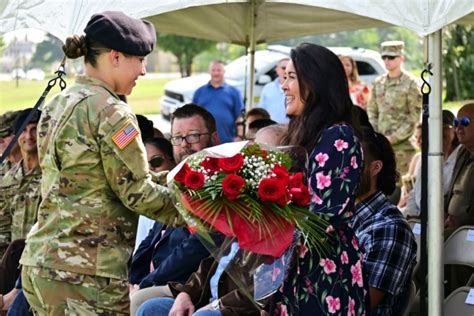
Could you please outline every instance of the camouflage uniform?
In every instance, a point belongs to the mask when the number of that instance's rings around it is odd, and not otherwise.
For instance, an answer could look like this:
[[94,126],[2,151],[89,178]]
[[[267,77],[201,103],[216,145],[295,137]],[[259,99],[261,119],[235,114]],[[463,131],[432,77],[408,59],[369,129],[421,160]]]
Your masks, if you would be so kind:
[[[113,90],[102,82],[85,76],[79,76],[74,86],[57,95],[42,110],[41,118],[38,124],[38,151],[40,164],[43,174],[41,187],[42,199],[38,212],[38,227],[27,237],[27,244],[20,262],[27,267],[22,274],[26,280],[24,287],[27,298],[38,313],[48,313],[48,306],[60,304],[59,309],[71,308],[68,298],[76,298],[75,294],[87,293],[89,299],[83,298],[76,302],[84,303],[83,307],[115,313],[128,313],[129,308],[127,283],[128,273],[127,263],[132,253],[139,214],[168,223],[177,216],[168,189],[153,182],[149,173],[144,146],[139,135],[137,121],[128,105],[120,100]],[[53,296],[42,295],[44,284],[49,284],[56,289]],[[99,290],[104,299],[93,295]]]
[[4,185],[2,187],[2,191],[8,195],[9,201],[8,201],[10,213],[12,215],[11,232],[11,240],[24,239],[37,219],[37,212],[41,196],[40,188],[41,178],[41,170],[39,166],[25,173],[23,166],[23,159],[12,167],[5,177]]
[[0,168],[0,259],[2,258],[7,248],[11,241],[11,234],[12,214],[10,209],[11,203],[10,204],[12,191],[7,189],[7,187],[11,187],[13,178],[8,176],[8,172],[11,168],[11,163],[9,160],[5,160]]
[[420,119],[422,101],[421,100],[421,93],[416,78],[403,71],[399,78],[389,78],[386,74],[379,77],[374,81],[372,89],[372,96],[368,106],[368,111],[369,119],[375,130],[381,133],[390,139],[397,158],[397,167],[401,174],[407,173],[409,163],[415,151],[409,140],[415,125]]

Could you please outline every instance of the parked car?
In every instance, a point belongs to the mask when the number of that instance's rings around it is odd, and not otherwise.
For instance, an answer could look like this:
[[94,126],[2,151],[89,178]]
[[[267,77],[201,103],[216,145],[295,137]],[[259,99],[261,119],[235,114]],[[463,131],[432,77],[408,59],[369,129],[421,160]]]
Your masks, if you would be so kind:
[[16,68],[12,70],[10,74],[12,80],[19,79],[25,79],[26,75],[23,69],[19,68]]
[[26,72],[26,79],[31,80],[44,80],[45,76],[45,75],[44,71],[38,68],[34,68],[29,70]]
[[[210,79],[210,74],[199,74],[188,77],[173,80],[164,85],[165,94],[159,101],[161,114],[164,118],[169,119],[172,113],[178,108],[187,103],[192,102],[194,92],[201,86],[207,83]],[[256,51],[255,56],[255,74],[254,97],[254,104],[257,104],[262,89],[264,85],[276,78],[275,66],[281,58],[289,57],[291,47],[279,45],[271,45],[265,50]],[[353,57],[356,61],[360,77],[366,83],[371,84],[375,78],[385,72],[384,64],[379,53],[371,50],[360,48],[338,47],[329,47],[336,55],[348,55]],[[241,93],[243,97],[246,83],[247,56],[242,56],[225,66],[225,81],[229,84],[235,86]]]

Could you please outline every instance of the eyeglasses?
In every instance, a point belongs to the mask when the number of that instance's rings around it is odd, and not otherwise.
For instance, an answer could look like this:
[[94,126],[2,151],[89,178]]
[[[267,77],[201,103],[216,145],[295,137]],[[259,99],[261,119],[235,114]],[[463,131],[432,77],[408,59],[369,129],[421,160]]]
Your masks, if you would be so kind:
[[459,119],[458,118],[454,118],[454,126],[457,127],[460,125],[467,127],[470,123],[470,118],[466,116],[463,117]]
[[161,156],[153,156],[148,162],[150,166],[154,168],[158,168],[162,166],[165,161],[165,158]]
[[172,145],[177,146],[181,145],[183,140],[185,140],[187,144],[191,144],[198,143],[200,140],[200,136],[205,135],[209,135],[210,133],[208,132],[206,133],[200,133],[192,134],[184,136],[177,136],[171,137],[171,141]]
[[383,58],[381,59],[385,60],[385,59],[389,60],[393,60],[397,58],[398,57],[400,56],[391,56],[385,55],[381,57]]

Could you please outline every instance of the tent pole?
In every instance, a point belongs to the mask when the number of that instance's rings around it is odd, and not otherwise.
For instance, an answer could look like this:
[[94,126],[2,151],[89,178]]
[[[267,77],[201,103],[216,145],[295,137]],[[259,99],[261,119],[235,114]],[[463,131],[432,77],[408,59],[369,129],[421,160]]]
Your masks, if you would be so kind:
[[250,7],[251,5],[250,14],[251,14],[250,19],[249,42],[248,57],[250,60],[250,64],[248,70],[249,72],[248,77],[249,79],[247,83],[248,84],[247,95],[247,100],[246,109],[247,111],[253,108],[254,97],[255,65],[255,56],[256,38],[255,34],[257,10],[256,5],[256,0],[250,0]]
[[429,171],[428,202],[428,228],[427,226],[428,244],[428,315],[433,316],[441,316],[443,311],[444,291],[443,283],[444,277],[443,247],[444,243],[444,207],[442,183],[443,181],[442,173],[443,159],[442,136],[442,36],[442,31],[440,30],[428,35],[428,60],[433,66],[432,70],[433,76],[429,78],[432,91],[429,96],[430,112],[429,121],[429,132],[428,167]]

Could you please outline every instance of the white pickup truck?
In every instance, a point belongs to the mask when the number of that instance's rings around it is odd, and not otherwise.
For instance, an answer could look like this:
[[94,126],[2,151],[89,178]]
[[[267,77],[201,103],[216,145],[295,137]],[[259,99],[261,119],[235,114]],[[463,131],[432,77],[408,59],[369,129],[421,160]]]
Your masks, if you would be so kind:
[[[160,100],[160,110],[161,114],[164,118],[169,119],[171,114],[178,108],[187,103],[192,102],[193,95],[196,90],[210,80],[209,74],[199,74],[188,77],[172,80],[165,85],[165,94]],[[275,72],[275,67],[279,60],[289,56],[291,47],[276,45],[271,45],[265,50],[256,51],[255,56],[255,74],[254,97],[254,104],[257,104],[262,89],[265,84],[271,81],[277,76]],[[385,72],[384,64],[379,53],[371,50],[360,48],[338,47],[329,47],[336,55],[349,55],[356,61],[360,77],[366,83],[371,84],[374,79]],[[243,97],[245,95],[244,91],[246,84],[246,70],[248,65],[247,56],[242,56],[225,66],[225,81],[229,84],[235,86],[241,93]]]

